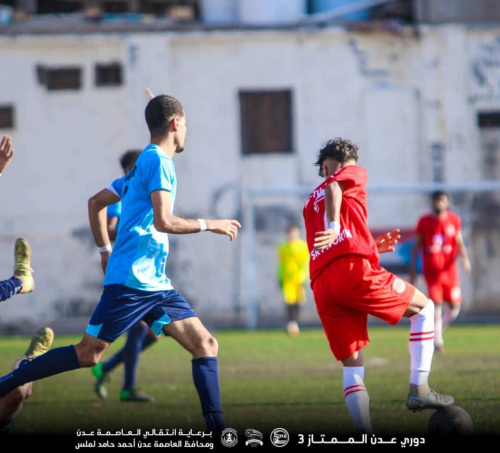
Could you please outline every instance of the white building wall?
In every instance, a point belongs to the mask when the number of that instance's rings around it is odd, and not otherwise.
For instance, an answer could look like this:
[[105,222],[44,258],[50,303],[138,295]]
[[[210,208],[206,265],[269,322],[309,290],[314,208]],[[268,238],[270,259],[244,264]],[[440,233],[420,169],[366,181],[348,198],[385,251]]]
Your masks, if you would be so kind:
[[[484,64],[485,58],[499,55],[496,29],[476,31],[457,26],[423,28],[418,39],[409,28],[400,36],[379,32],[356,34],[342,29],[284,30],[171,33],[145,33],[110,35],[0,37],[0,43],[1,73],[0,104],[14,103],[16,110],[16,130],[0,130],[13,136],[17,155],[0,182],[3,195],[0,199],[0,269],[7,278],[12,265],[11,247],[16,237],[25,235],[33,244],[37,291],[2,304],[1,326],[64,320],[65,326],[84,325],[98,300],[102,278],[87,221],[87,199],[121,174],[117,157],[127,149],[145,146],[149,140],[143,116],[146,101],[144,87],[179,98],[185,106],[188,124],[186,151],[175,157],[179,182],[176,212],[185,217],[233,217],[239,215],[239,197],[249,186],[320,184],[314,164],[319,147],[329,138],[346,135],[360,145],[360,163],[368,168],[372,183],[431,181],[436,173],[435,148],[441,146],[446,180],[480,179],[479,134],[475,118],[478,110],[500,108],[500,66]],[[198,235],[173,237],[168,269],[175,286],[189,298],[209,325],[231,325],[244,319],[234,311],[247,303],[246,258],[243,237],[235,243],[207,233]],[[241,156],[238,90],[291,89],[293,94],[293,155]],[[275,280],[275,243],[282,239],[281,224],[272,231],[261,231],[257,237],[257,291],[262,322],[276,322],[281,315],[280,295]],[[372,197],[369,208],[372,227],[413,227],[420,213],[427,209],[427,198],[418,195]],[[81,91],[48,92],[36,80],[36,64],[83,67],[84,85]],[[93,80],[95,63],[120,61],[124,65],[125,83],[122,87],[96,88]],[[264,204],[282,207],[301,219],[302,199],[269,198]],[[311,298],[304,315],[310,320],[317,320]],[[479,65],[488,78],[483,84],[472,70]],[[466,295],[472,300],[472,285],[465,285]]]

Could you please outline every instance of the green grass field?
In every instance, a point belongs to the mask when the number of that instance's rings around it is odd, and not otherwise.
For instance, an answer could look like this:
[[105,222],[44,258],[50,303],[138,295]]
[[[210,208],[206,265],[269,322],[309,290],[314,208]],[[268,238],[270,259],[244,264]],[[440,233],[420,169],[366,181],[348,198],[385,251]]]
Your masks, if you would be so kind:
[[[219,360],[223,404],[228,425],[240,431],[251,428],[266,432],[280,426],[297,433],[320,432],[331,434],[355,433],[343,399],[341,365],[333,359],[322,330],[305,330],[298,338],[291,338],[280,331],[238,332],[216,332],[220,347]],[[113,373],[108,400],[102,401],[93,394],[93,377],[88,369],[66,373],[36,383],[33,397],[27,401],[14,426],[11,434],[75,434],[76,430],[175,428],[203,430],[204,424],[198,399],[191,378],[190,356],[171,339],[163,339],[142,356],[138,379],[141,388],[156,399],[154,404],[120,403],[118,399],[124,371],[121,366]],[[500,329],[496,326],[454,326],[446,332],[446,353],[435,356],[430,381],[432,388],[454,395],[456,402],[470,413],[474,421],[476,434],[500,434]],[[373,327],[370,331],[372,343],[365,349],[366,383],[370,396],[373,426],[378,434],[425,435],[431,411],[414,414],[405,408],[409,374],[408,329],[403,327],[389,328]],[[25,351],[29,338],[2,338],[0,342],[1,374],[8,373],[11,364]],[[63,346],[77,342],[79,337],[57,337],[54,346]],[[105,356],[108,357],[124,343],[121,338]]]

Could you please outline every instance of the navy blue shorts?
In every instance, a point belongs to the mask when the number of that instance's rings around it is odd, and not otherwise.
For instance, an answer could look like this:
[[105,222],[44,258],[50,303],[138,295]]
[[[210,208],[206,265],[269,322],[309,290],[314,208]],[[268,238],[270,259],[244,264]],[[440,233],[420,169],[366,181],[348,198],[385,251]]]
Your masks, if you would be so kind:
[[113,342],[121,335],[143,319],[157,336],[161,333],[163,327],[171,322],[198,316],[181,294],[174,289],[156,292],[147,292],[115,284],[105,286],[101,299],[94,312],[87,328],[86,333],[109,343]]

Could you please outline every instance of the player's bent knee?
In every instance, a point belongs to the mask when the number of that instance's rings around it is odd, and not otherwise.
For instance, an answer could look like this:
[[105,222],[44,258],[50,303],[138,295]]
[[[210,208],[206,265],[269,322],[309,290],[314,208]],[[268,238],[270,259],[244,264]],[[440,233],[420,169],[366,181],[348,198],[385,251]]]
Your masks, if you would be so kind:
[[422,318],[426,318],[435,319],[436,314],[440,312],[435,311],[438,310],[438,309],[434,303],[430,300],[429,300],[427,305],[426,305],[415,313],[413,314],[415,315]]
[[216,357],[218,353],[218,343],[214,336],[209,336],[203,338],[201,342],[193,349],[192,353],[195,358],[202,357]]
[[218,352],[218,343],[214,336],[210,336],[204,340],[202,344],[203,348],[207,353],[207,355],[212,356],[216,356]]
[[430,304],[434,308],[434,303],[429,299],[421,292],[417,289],[416,289],[412,299],[404,315],[406,317],[410,317],[418,313],[423,309]]

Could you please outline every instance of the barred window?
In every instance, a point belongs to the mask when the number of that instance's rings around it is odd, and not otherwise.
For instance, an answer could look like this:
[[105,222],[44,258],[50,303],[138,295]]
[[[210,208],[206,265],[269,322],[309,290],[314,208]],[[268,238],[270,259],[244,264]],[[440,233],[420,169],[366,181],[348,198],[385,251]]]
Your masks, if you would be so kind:
[[241,120],[242,150],[243,154],[286,153],[293,153],[292,120],[292,94],[290,90],[282,90],[278,91],[239,91]]
[[119,63],[113,63],[109,64],[97,64],[95,67],[95,85],[100,87],[115,86],[119,86],[123,84],[122,65]]
[[11,105],[0,105],[0,129],[10,129],[14,128],[14,107]]
[[49,91],[62,90],[80,90],[82,87],[82,69],[79,67],[48,68],[40,65],[37,68],[37,75],[39,83],[45,86]]

